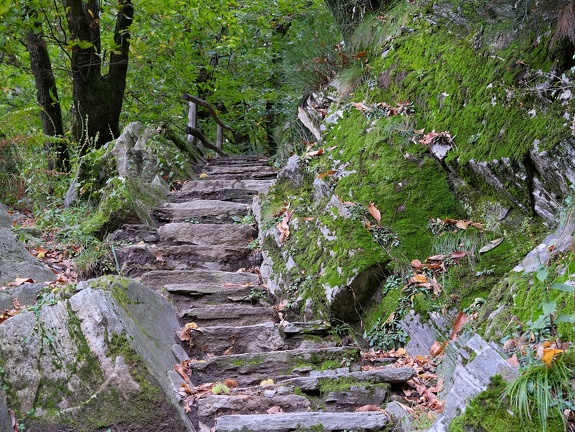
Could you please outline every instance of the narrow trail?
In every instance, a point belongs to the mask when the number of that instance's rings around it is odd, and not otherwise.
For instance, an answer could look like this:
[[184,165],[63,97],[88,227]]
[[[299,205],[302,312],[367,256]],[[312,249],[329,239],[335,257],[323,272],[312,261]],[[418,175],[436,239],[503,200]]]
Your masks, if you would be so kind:
[[[187,182],[162,206],[151,210],[158,229],[134,224],[114,233],[115,240],[123,240],[125,245],[115,251],[125,275],[140,277],[143,283],[163,293],[176,307],[182,324],[181,345],[174,345],[173,350],[180,362],[173,372],[174,391],[178,393],[197,431],[370,431],[387,430],[389,419],[385,412],[376,409],[388,403],[393,387],[412,378],[416,372],[412,367],[383,367],[379,365],[361,368],[359,347],[344,345],[332,332],[328,322],[289,322],[283,319],[273,295],[269,294],[257,271],[260,257],[248,244],[258,238],[258,228],[249,216],[254,195],[268,190],[275,180],[275,173],[265,158],[244,156],[209,160],[201,171],[200,179]],[[360,406],[364,412],[354,412]]]

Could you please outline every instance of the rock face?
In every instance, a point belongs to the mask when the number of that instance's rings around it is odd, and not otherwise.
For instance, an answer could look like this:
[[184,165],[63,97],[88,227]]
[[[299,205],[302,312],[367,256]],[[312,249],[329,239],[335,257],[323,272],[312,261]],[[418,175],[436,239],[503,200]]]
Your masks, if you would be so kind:
[[81,291],[69,299],[41,308],[36,312],[26,311],[0,324],[0,363],[4,371],[2,378],[7,393],[8,405],[22,418],[34,408],[34,417],[25,419],[26,431],[91,431],[109,427],[119,427],[123,430],[141,431],[160,430],[186,431],[190,429],[189,421],[177,404],[167,373],[176,361],[175,357],[169,356],[178,324],[173,309],[162,297],[144,286],[126,279],[108,277],[79,284]]

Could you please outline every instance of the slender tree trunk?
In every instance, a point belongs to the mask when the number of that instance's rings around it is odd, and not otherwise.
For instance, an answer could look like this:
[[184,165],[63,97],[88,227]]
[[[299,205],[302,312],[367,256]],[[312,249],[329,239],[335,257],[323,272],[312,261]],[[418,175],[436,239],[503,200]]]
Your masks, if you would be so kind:
[[[61,137],[64,135],[64,131],[61,110],[58,97],[57,89],[50,58],[43,35],[40,23],[34,23],[35,31],[30,31],[26,36],[26,47],[30,56],[31,69],[35,80],[37,101],[41,108],[40,116],[41,120],[43,133],[48,136]],[[50,169],[56,169],[67,173],[70,169],[70,165],[68,147],[63,139],[58,141],[54,144],[49,143],[45,146],[56,153],[55,164],[50,157]]]
[[128,67],[129,47],[129,27],[132,21],[133,11],[131,0],[120,0],[118,4],[114,40],[119,49],[110,54],[110,64],[107,75],[102,76],[102,64],[99,19],[99,0],[89,0],[86,4],[81,0],[66,1],[68,25],[74,45],[72,49],[72,69],[74,108],[73,132],[75,137],[81,145],[82,151],[86,151],[89,142],[98,147],[120,136],[119,124]]

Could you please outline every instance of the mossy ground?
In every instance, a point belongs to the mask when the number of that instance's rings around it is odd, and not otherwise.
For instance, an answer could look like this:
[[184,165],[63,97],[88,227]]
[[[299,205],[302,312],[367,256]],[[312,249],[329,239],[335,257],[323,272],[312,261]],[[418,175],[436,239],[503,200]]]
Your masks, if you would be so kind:
[[[494,376],[486,391],[481,393],[469,403],[464,414],[456,418],[451,422],[449,432],[523,432],[527,431],[538,432],[541,428],[538,418],[533,417],[531,421],[522,421],[518,416],[513,414],[510,410],[506,400],[500,397],[508,384],[499,376]],[[559,418],[556,417],[548,420],[548,431],[559,432],[564,430],[564,426]]]

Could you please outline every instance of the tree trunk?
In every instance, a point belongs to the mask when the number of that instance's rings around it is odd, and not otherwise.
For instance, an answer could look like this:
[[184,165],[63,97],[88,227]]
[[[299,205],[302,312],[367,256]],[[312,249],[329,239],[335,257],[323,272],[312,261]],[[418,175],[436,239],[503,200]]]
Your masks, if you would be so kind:
[[[35,29],[26,35],[26,47],[30,56],[31,69],[35,80],[37,101],[41,108],[40,115],[43,133],[48,136],[61,137],[64,135],[64,131],[61,111],[56,84],[49,55],[42,31],[41,24],[38,22],[34,24]],[[68,148],[63,138],[54,143],[47,143],[46,147],[55,152],[56,156],[54,163],[50,157],[50,169],[56,169],[67,173],[70,169],[70,165]]]
[[120,136],[119,122],[127,76],[129,51],[129,27],[132,21],[133,11],[131,0],[119,0],[114,33],[114,41],[118,49],[110,54],[110,64],[107,75],[102,76],[102,65],[99,18],[99,0],[89,0],[86,4],[81,0],[71,0],[66,2],[68,27],[74,44],[72,51],[72,67],[74,110],[73,133],[80,144],[82,152],[86,151],[89,145],[100,146]]

